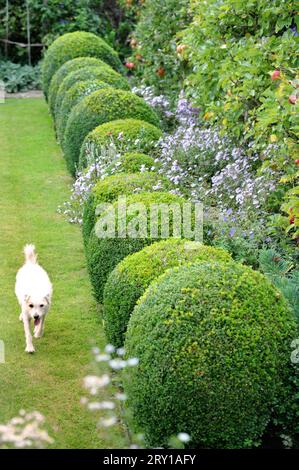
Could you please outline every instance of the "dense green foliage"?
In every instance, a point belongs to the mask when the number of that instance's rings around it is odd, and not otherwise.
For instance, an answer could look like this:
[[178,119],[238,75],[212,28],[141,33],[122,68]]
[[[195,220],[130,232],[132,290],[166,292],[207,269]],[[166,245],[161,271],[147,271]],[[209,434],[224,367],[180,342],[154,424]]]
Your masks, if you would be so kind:
[[42,67],[43,85],[43,90],[47,98],[47,96],[51,80],[56,71],[66,62],[77,57],[85,57],[85,56],[98,58],[110,65],[115,69],[119,71],[122,70],[122,66],[117,54],[104,40],[94,34],[81,31],[78,32],[68,33],[60,37],[54,41],[46,52]]
[[259,254],[259,268],[282,293],[289,303],[299,323],[299,269],[294,269],[294,265],[289,261],[281,257],[281,255],[272,249],[262,249]]
[[110,85],[103,81],[95,79],[89,79],[91,80],[79,81],[74,85],[66,92],[56,115],[56,129],[58,140],[62,143],[68,119],[72,110],[83,98],[100,89],[109,87]]
[[139,357],[139,366],[129,370],[125,382],[125,388],[137,427],[145,434],[147,444],[153,446],[166,446],[171,436],[183,430],[191,436],[191,446],[218,448],[241,448],[251,446],[258,441],[269,422],[273,406],[282,395],[289,369],[290,344],[296,333],[294,318],[283,297],[263,275],[238,263],[196,263],[169,270],[152,285],[140,300],[130,319],[125,346],[127,357]]
[[107,168],[106,172],[110,175],[118,173],[136,173],[142,171],[154,171],[158,168],[154,158],[148,155],[142,153],[128,152],[119,157],[117,161],[113,163]]
[[115,88],[120,89],[129,90],[130,88],[127,79],[118,73],[114,71],[111,67],[106,64],[96,67],[92,66],[92,67],[87,66],[79,69],[80,70],[75,70],[67,75],[62,82],[58,90],[56,100],[54,115],[56,117],[59,113],[61,104],[68,90],[75,84],[79,81],[91,80],[92,79],[96,80],[100,80]]
[[186,69],[186,63],[180,51],[179,41],[177,37],[178,33],[187,26],[189,18],[188,9],[190,0],[165,0],[162,2],[159,0],[145,0],[142,4],[136,28],[132,36],[131,42],[132,52],[132,59],[138,74],[144,80],[146,84],[155,86],[156,90],[161,90],[168,94],[172,91],[178,91],[182,85],[182,81],[185,75]]
[[125,258],[122,262],[119,263],[109,276],[105,287],[103,304],[104,308],[103,313],[105,330],[108,341],[116,347],[123,346],[128,323],[137,301],[145,291],[154,279],[155,279],[168,269],[188,262],[203,261],[221,261],[226,262],[231,260],[231,256],[223,250],[211,247],[195,242],[178,239],[171,239],[167,240],[163,240],[146,247],[142,250]]
[[[109,274],[122,259],[161,238],[161,222],[159,217],[158,224],[158,237],[152,237],[149,231],[150,207],[154,204],[179,204],[180,207],[185,201],[180,197],[167,193],[159,192],[157,193],[145,193],[132,195],[126,198],[126,213],[124,219],[118,217],[118,201],[114,203],[112,207],[102,214],[90,236],[86,248],[87,264],[95,297],[98,302],[102,302],[103,296],[103,291]],[[173,227],[170,219],[169,230],[169,236],[173,235]],[[123,228],[126,232],[126,237],[118,236],[123,234]],[[104,236],[107,232],[106,239]]]
[[82,146],[79,167],[81,168],[86,166],[87,154],[91,145],[94,153],[100,152],[102,146],[106,146],[113,142],[113,144],[117,150],[122,150],[124,146],[126,151],[135,151],[149,153],[153,150],[157,142],[162,135],[162,131],[155,126],[145,121],[131,118],[132,119],[124,119],[114,120],[101,125],[88,134]]
[[238,138],[254,139],[255,149],[262,151],[270,144],[275,144],[275,164],[285,171],[294,172],[294,159],[296,154],[295,142],[298,135],[298,121],[296,124],[296,104],[290,101],[290,96],[295,95],[298,84],[298,31],[298,17],[296,13],[295,0],[272,0],[270,3],[264,0],[252,0],[244,2],[239,0],[210,0],[203,2],[193,1],[194,19],[183,38],[187,47],[184,53],[189,59],[193,72],[187,82],[189,94],[200,107],[202,115],[208,122],[215,123]]
[[[100,180],[94,187],[91,194],[84,207],[83,220],[83,238],[86,245],[96,221],[96,208],[101,204],[114,202],[119,197],[128,196],[137,192],[163,191],[170,189],[171,185],[169,181],[162,176],[158,176],[153,172],[132,173],[116,175],[107,177],[103,180]],[[159,185],[159,189],[155,188]]]
[[117,119],[136,118],[150,123],[159,127],[159,121],[155,112],[141,98],[130,92],[110,88],[106,88],[95,92],[85,98],[73,109],[68,121],[63,146],[68,167],[71,173],[75,174],[76,168],[78,164],[81,147],[86,136],[94,129],[98,126],[112,120]]
[[54,75],[51,81],[48,96],[48,101],[50,110],[53,116],[54,115],[56,103],[57,94],[60,87],[65,78],[72,72],[77,71],[83,68],[88,67],[103,67],[108,64],[105,64],[102,60],[91,57],[79,57],[66,62],[60,67]]
[[0,62],[0,81],[4,82],[5,89],[7,93],[12,93],[25,91],[39,89],[40,87],[40,67],[38,66],[33,67],[28,65],[21,65],[6,61]]
[[[59,36],[65,33],[79,30],[92,32],[101,36],[124,57],[128,54],[127,37],[133,26],[134,16],[131,11],[124,8],[121,1],[113,0],[28,0],[30,14],[31,38],[32,43],[40,43],[48,46]],[[27,27],[24,0],[15,0],[9,3],[9,19],[8,24],[9,40],[27,43]],[[27,49],[16,45],[9,45],[8,50],[9,57],[17,61],[25,62],[27,58]],[[0,0],[0,36],[5,38],[6,22],[5,10],[6,0]],[[34,63],[41,58],[42,47],[33,47],[31,52]],[[0,54],[5,51],[3,46],[0,42]]]

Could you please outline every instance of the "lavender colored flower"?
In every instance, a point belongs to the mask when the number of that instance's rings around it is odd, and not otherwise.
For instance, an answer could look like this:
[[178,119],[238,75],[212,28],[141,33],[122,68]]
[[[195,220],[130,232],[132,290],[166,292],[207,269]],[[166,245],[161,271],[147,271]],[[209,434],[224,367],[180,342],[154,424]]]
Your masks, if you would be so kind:
[[140,96],[164,118],[169,119],[174,118],[174,114],[171,108],[170,101],[163,95],[156,96],[153,87],[142,85],[144,86],[138,87],[133,87],[132,92]]

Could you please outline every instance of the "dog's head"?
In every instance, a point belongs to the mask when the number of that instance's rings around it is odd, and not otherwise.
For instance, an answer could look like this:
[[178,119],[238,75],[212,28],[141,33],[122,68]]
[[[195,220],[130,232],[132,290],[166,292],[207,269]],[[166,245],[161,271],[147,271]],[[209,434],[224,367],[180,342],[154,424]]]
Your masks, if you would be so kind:
[[41,298],[37,297],[29,296],[25,296],[24,302],[26,308],[26,312],[29,317],[30,318],[34,320],[34,326],[38,326],[42,318],[48,313],[50,306],[50,296],[40,297]]

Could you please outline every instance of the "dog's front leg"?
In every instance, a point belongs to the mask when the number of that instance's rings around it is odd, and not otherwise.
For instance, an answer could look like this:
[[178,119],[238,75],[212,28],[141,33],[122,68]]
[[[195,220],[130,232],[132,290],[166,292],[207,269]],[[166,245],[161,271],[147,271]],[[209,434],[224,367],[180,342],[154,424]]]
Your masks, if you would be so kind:
[[30,330],[30,322],[27,316],[23,314],[23,319],[24,329],[26,341],[26,347],[25,352],[30,353],[34,353],[35,351],[32,341],[32,338]]
[[42,317],[39,324],[34,330],[34,337],[37,338],[41,338],[43,336],[44,328],[44,317]]

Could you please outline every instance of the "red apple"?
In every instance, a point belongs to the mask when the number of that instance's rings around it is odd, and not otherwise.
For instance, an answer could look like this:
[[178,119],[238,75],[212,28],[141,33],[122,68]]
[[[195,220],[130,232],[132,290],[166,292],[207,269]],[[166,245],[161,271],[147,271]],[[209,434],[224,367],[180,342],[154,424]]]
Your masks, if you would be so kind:
[[295,162],[296,165],[299,165],[299,159],[296,159]]
[[125,67],[127,67],[129,69],[133,69],[135,67],[135,63],[133,62],[127,62],[125,63]]
[[157,70],[157,74],[161,79],[165,74],[165,69],[163,67],[159,67],[159,69]]
[[276,69],[278,70],[274,70],[271,75],[271,79],[274,81],[279,79],[280,77],[280,70]]
[[297,100],[297,96],[295,95],[290,95],[288,99],[289,103],[294,105],[295,103],[296,105]]

